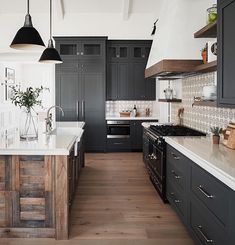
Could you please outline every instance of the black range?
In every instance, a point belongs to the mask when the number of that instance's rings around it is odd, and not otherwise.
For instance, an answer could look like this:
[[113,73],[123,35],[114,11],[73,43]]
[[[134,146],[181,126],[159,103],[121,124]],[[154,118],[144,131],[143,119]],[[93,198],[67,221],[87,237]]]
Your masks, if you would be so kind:
[[148,150],[147,157],[145,157],[145,163],[149,173],[150,179],[164,202],[166,202],[166,147],[166,143],[163,136],[205,136],[206,134],[188,127],[177,125],[159,125],[155,126],[151,125],[150,128],[146,129],[144,137],[148,142]]

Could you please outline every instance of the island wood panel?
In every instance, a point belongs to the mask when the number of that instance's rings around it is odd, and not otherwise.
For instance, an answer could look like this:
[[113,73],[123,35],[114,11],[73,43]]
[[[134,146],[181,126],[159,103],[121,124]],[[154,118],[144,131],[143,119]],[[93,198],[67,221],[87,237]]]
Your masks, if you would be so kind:
[[11,225],[11,212],[12,214],[11,205],[11,194],[9,190],[10,190],[10,180],[9,182],[10,174],[10,167],[11,165],[10,158],[6,156],[0,156],[0,227],[7,227]]
[[55,196],[55,208],[56,230],[56,239],[60,240],[64,240],[68,239],[69,235],[69,179],[69,163],[70,157],[62,156],[56,156],[55,180],[56,195]]

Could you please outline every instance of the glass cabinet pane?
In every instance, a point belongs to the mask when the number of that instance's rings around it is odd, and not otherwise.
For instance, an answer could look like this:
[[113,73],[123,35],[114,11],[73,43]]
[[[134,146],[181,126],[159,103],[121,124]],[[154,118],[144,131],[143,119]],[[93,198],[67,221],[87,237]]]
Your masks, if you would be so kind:
[[98,56],[96,55],[101,55],[101,45],[99,44],[84,44],[84,55],[91,55],[91,56],[93,55]]
[[60,44],[60,54],[63,55],[77,55],[77,45],[75,44]]
[[135,47],[134,50],[134,57],[137,58],[141,58],[142,56],[142,52],[140,51],[142,51],[141,47]]
[[127,47],[120,47],[120,58],[127,58]]
[[117,52],[117,48],[115,47],[109,47],[109,51],[108,52],[110,57],[112,58],[116,58]]

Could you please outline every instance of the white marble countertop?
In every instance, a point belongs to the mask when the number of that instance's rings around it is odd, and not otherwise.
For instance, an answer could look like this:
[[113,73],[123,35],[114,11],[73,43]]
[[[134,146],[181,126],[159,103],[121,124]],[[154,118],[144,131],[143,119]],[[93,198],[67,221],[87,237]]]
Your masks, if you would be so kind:
[[179,151],[194,162],[232,189],[235,190],[235,150],[232,150],[226,147],[222,144],[218,145],[213,145],[210,136],[206,137],[190,137],[165,137],[166,142],[173,147]]
[[79,143],[84,131],[83,127],[85,126],[85,122],[56,122],[56,128],[52,131],[50,135],[44,134],[42,128],[42,124],[39,128],[39,135],[38,140],[32,141],[20,141],[19,135],[17,133],[12,135],[4,136],[0,138],[0,155],[69,155],[72,146],[75,144],[75,152],[77,152],[77,144]]
[[42,134],[41,136],[40,134],[38,140],[32,141],[20,141],[19,136],[20,135],[9,135],[8,137],[4,137],[0,138],[0,155],[69,155],[70,150],[73,145],[76,141],[77,136],[73,135],[50,135]]
[[84,128],[85,124],[86,123],[82,121],[74,122],[68,122],[64,121],[66,122],[56,122],[56,127],[60,127],[73,128]]
[[129,121],[134,120],[144,120],[149,121],[154,120],[158,120],[158,117],[157,116],[153,116],[145,117],[147,116],[143,117],[145,116],[133,117],[123,117],[112,115],[114,116],[106,116],[106,120],[131,120]]

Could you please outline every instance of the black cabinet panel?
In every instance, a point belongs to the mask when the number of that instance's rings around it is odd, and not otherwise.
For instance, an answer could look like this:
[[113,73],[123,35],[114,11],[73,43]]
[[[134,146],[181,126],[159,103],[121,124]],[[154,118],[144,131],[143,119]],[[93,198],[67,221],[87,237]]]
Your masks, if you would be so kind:
[[179,215],[181,219],[187,227],[191,234],[197,244],[226,244],[230,245],[234,244],[235,238],[234,230],[235,220],[234,208],[235,202],[235,192],[229,188],[216,178],[193,162],[181,153],[167,144],[167,197],[170,203]]
[[148,57],[150,51],[151,45],[151,41],[133,41],[123,40],[115,41],[111,40],[113,41],[108,41],[108,69],[107,73],[108,77],[107,88],[107,100],[156,100],[156,84],[155,79],[145,79],[144,75]]
[[235,51],[234,47],[235,39],[235,30],[234,25],[235,17],[234,12],[235,14],[235,0],[228,0],[222,1],[220,0],[218,6],[218,105],[221,106],[231,107],[235,107],[235,82],[234,84],[235,71],[234,66],[235,68]]
[[62,107],[66,115],[63,118],[57,111],[57,121],[85,121],[86,124],[84,140],[86,151],[105,151],[106,143],[105,110],[105,96],[106,74],[106,38],[96,38],[64,37],[58,38],[56,38],[56,46],[61,54],[63,59],[63,64],[56,66],[56,103]]
[[107,100],[117,100],[118,98],[118,70],[119,66],[118,63],[109,63],[107,66],[108,71],[107,72],[107,88],[106,90],[107,94],[106,96]]
[[77,121],[79,118],[79,110],[78,106],[79,101],[78,74],[76,73],[68,73],[70,72],[64,73],[64,72],[57,75],[56,92],[56,97],[57,105],[61,106],[63,108],[64,112],[64,117],[58,109],[57,114],[57,120],[60,121]]

